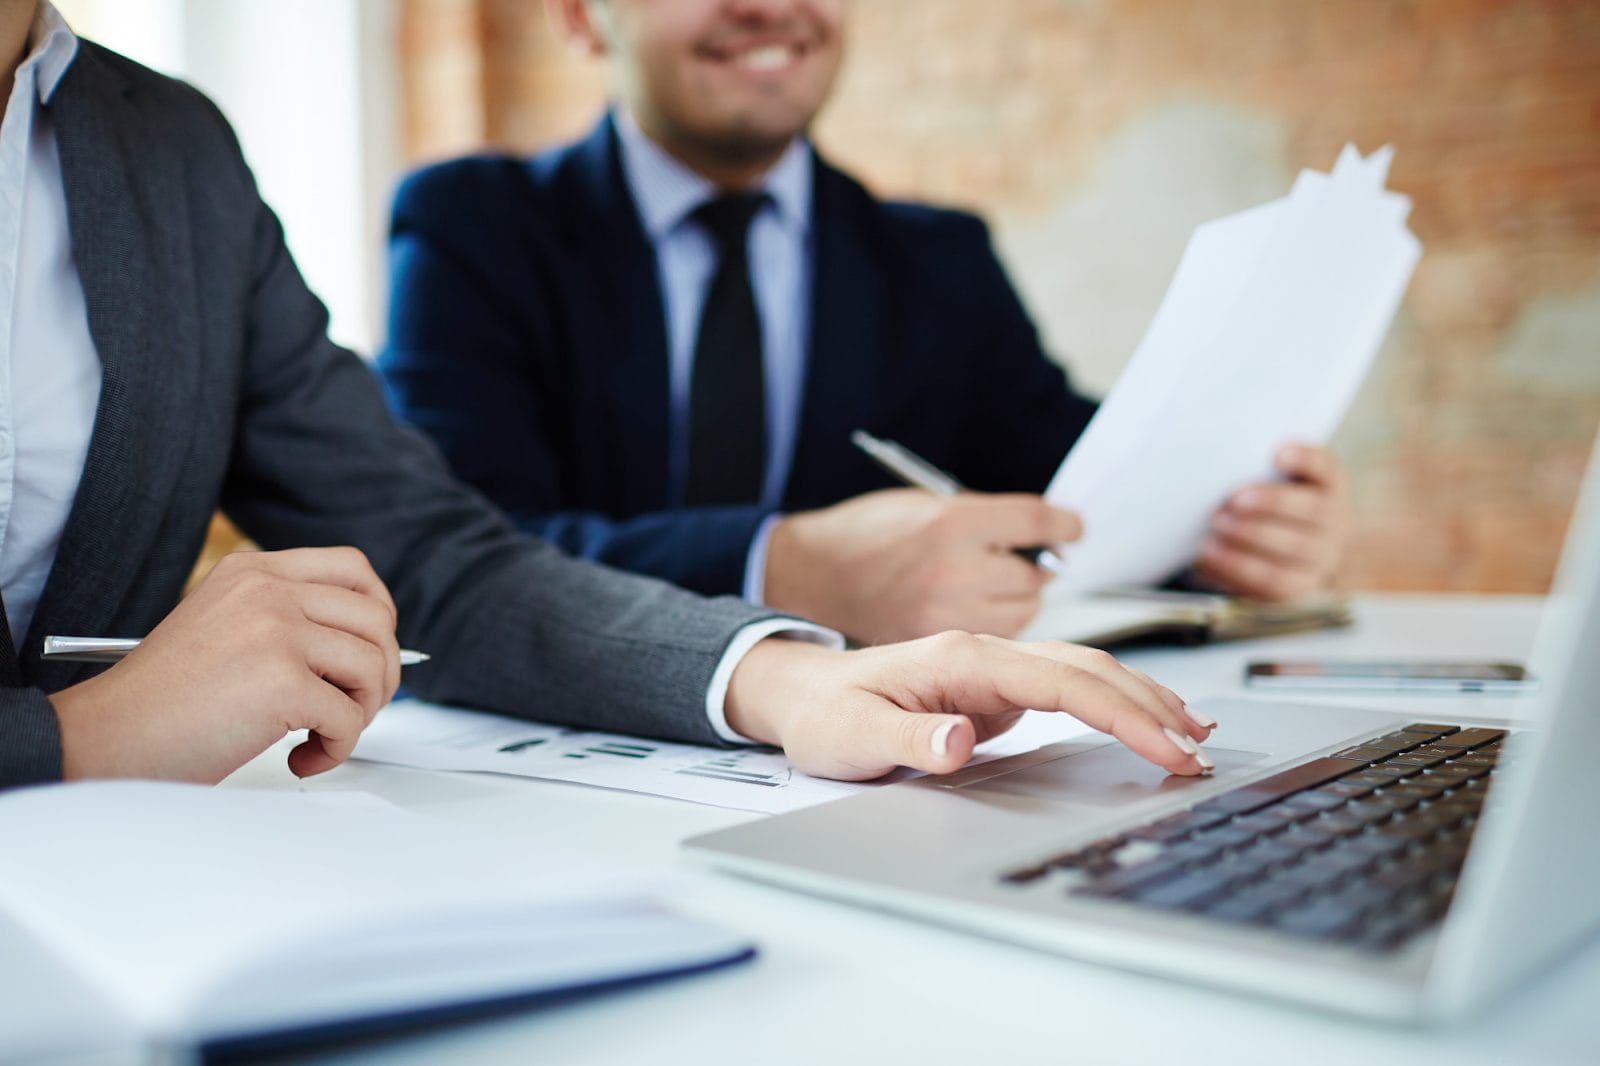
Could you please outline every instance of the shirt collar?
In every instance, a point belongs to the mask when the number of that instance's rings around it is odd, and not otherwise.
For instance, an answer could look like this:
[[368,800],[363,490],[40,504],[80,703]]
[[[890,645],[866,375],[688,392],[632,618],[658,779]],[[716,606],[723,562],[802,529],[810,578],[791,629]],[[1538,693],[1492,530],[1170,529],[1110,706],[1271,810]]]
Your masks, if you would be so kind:
[[51,2],[45,0],[39,6],[29,36],[31,49],[18,71],[32,64],[36,73],[36,88],[40,104],[48,104],[75,58],[79,47],[79,40]]
[[[660,241],[687,218],[692,211],[719,193],[714,184],[677,160],[647,136],[626,109],[618,111],[616,122],[623,173],[651,241]],[[808,140],[798,135],[760,182],[759,188],[771,197],[782,220],[802,233],[809,227],[813,189],[812,153]]]

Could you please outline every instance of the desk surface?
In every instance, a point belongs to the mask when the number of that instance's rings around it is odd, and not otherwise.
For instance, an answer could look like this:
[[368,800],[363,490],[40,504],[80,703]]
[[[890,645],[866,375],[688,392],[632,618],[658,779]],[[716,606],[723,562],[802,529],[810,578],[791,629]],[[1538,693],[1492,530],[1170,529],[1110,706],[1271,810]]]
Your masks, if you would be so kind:
[[[762,948],[755,964],[548,1011],[466,1025],[327,1055],[317,1061],[407,1063],[819,1063],[840,1061],[1021,1062],[1149,1062],[1165,1056],[1187,1063],[1555,1063],[1600,1061],[1600,944],[1592,943],[1500,1007],[1440,1033],[1383,1028],[1076,962],[712,873],[696,866],[677,847],[683,838],[760,816],[639,795],[493,775],[449,774],[357,763],[304,783],[305,788],[367,790],[413,810],[486,826],[546,846],[630,861],[675,878],[678,906],[753,935]],[[1527,658],[1540,602],[1528,597],[1361,597],[1353,629],[1194,649],[1142,649],[1126,657],[1187,697],[1240,694],[1242,665],[1249,658],[1342,656]],[[1422,717],[1536,717],[1536,702],[1503,696],[1363,696],[1330,701],[1393,708]],[[283,768],[281,745],[240,771],[228,783],[253,787],[301,787]]]

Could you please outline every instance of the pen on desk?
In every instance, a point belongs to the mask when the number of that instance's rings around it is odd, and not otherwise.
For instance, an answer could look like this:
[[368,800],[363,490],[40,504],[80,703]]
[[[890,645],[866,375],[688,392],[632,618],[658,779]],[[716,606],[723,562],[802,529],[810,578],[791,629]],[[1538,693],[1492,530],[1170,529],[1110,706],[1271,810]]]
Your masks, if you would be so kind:
[[[896,442],[878,438],[858,428],[850,434],[852,443],[889,472],[910,485],[922,488],[941,496],[955,496],[964,488],[958,480]],[[1064,566],[1059,554],[1047,546],[1014,546],[1011,551],[1051,574],[1059,574]]]
[[[57,661],[112,663],[118,661],[141,644],[139,638],[112,638],[51,635],[44,638],[42,658]],[[401,666],[415,665],[429,660],[429,654],[402,648],[399,654]]]

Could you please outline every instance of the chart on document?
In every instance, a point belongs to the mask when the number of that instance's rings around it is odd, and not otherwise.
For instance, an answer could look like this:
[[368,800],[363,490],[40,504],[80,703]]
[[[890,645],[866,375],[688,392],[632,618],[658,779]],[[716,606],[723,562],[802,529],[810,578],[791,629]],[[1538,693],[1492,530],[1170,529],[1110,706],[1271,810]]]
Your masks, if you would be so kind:
[[578,730],[412,700],[400,700],[383,709],[363,734],[354,753],[355,758],[429,769],[497,773],[557,780],[666,796],[717,806],[768,813],[788,811],[850,794],[866,786],[811,777],[796,770],[782,753],[760,748],[723,749]]

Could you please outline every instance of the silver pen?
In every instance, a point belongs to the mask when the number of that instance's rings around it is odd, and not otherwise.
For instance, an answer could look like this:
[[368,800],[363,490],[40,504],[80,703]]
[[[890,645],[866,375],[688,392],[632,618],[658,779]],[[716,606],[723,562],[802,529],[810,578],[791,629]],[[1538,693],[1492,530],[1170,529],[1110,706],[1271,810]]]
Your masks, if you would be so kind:
[[[109,663],[118,661],[140,645],[140,638],[112,638],[51,635],[44,638],[42,658],[58,661]],[[414,665],[430,660],[429,654],[401,648],[399,655],[400,665],[405,666]]]
[[[886,470],[908,484],[947,497],[954,496],[964,490],[962,484],[951,475],[896,442],[878,438],[858,428],[851,433],[851,442]],[[1059,555],[1049,546],[1014,546],[1011,551],[1051,574],[1060,574],[1065,565]]]

